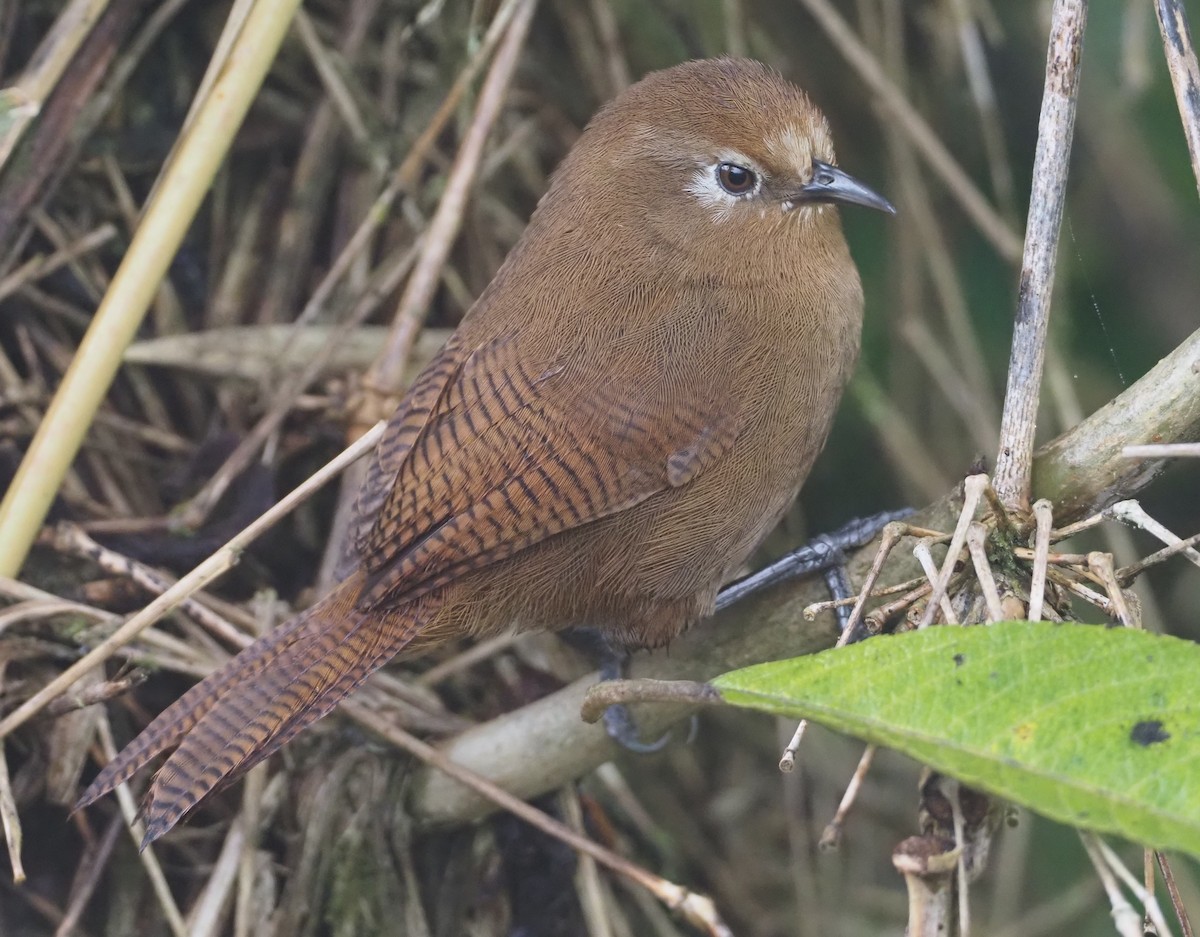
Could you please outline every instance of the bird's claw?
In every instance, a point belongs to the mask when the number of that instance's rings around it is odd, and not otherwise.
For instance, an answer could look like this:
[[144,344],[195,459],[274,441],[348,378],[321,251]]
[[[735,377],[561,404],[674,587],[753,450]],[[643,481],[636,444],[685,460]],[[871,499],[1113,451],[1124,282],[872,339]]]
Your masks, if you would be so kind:
[[649,743],[641,741],[637,727],[628,708],[622,704],[613,704],[606,709],[603,716],[603,722],[607,735],[628,751],[640,754],[650,754],[663,750],[670,740],[671,732],[667,731],[655,741]]

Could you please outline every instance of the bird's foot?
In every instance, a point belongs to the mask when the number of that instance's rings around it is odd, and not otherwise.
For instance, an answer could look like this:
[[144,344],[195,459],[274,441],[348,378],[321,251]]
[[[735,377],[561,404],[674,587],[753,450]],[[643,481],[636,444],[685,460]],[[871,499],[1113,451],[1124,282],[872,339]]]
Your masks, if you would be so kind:
[[[871,541],[886,524],[911,516],[914,510],[906,508],[852,520],[834,532],[817,536],[799,548],[752,575],[728,586],[719,593],[716,600],[716,609],[721,610],[765,588],[787,580],[819,572],[823,573],[831,595],[836,600],[848,599],[853,595],[845,568],[845,551],[863,546]],[[849,607],[843,605],[836,608],[840,628],[845,629],[850,615]]]
[[[603,633],[593,628],[580,627],[570,629],[562,633],[563,640],[597,664],[601,680],[623,679],[629,658],[628,652],[615,648]],[[613,704],[606,709],[603,718],[603,724],[608,735],[625,749],[636,753],[645,754],[661,751],[667,744],[671,735],[669,731],[653,742],[642,742],[637,726],[627,707],[622,704]]]

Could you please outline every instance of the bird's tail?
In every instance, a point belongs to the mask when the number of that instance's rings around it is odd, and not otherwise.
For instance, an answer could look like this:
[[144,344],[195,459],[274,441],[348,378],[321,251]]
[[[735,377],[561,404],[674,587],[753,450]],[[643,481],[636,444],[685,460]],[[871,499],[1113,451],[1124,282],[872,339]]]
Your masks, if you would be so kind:
[[433,594],[388,612],[360,610],[355,604],[361,588],[361,574],[356,574],[308,610],[256,641],[165,710],[105,767],[80,798],[75,809],[84,808],[131,777],[161,751],[179,745],[153,779],[142,808],[146,829],[143,847],[164,834],[213,789],[235,780],[329,711],[413,639],[436,612],[439,602]]

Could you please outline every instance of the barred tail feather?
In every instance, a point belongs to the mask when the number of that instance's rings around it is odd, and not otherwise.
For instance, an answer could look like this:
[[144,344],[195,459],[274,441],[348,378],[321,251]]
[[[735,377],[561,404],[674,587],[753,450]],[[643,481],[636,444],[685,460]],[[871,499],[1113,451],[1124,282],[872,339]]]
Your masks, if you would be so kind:
[[159,715],[101,771],[77,801],[73,809],[78,810],[88,806],[131,778],[161,752],[177,744],[217,703],[222,695],[234,686],[257,677],[298,639],[320,606],[314,606],[260,638],[193,687]]
[[438,600],[428,597],[388,613],[356,610],[352,596],[350,601],[321,603],[319,616],[309,620],[320,629],[308,628],[304,637],[291,643],[267,671],[228,690],[183,737],[177,749],[154,777],[143,807],[146,830],[143,847],[169,831],[181,818],[213,790],[235,780],[333,708],[408,644],[436,611]]

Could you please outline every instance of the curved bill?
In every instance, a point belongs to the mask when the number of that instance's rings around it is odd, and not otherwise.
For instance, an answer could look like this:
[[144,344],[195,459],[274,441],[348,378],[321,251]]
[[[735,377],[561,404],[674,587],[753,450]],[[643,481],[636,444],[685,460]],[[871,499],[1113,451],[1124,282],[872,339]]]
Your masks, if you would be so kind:
[[813,160],[813,178],[790,199],[797,202],[824,202],[858,205],[895,215],[896,210],[890,202],[860,181],[837,167],[819,160]]

